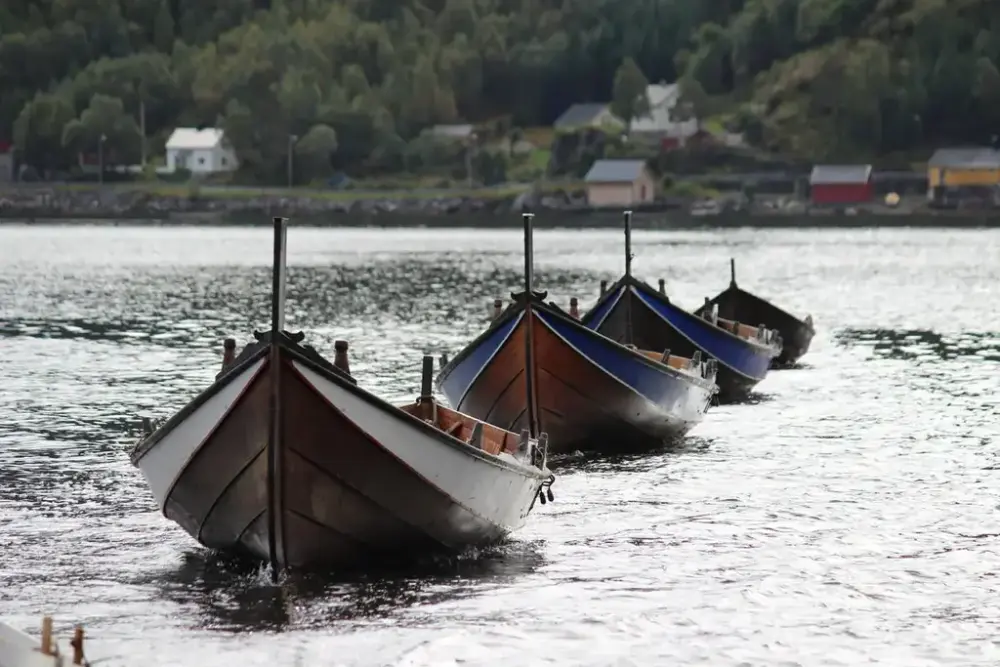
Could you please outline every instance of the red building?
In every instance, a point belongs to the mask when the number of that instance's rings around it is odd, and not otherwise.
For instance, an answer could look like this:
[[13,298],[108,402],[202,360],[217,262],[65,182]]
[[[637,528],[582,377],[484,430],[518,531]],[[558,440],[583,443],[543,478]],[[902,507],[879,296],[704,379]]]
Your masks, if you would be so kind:
[[819,205],[858,204],[871,201],[873,193],[871,180],[872,174],[872,165],[815,165],[810,177],[811,203]]

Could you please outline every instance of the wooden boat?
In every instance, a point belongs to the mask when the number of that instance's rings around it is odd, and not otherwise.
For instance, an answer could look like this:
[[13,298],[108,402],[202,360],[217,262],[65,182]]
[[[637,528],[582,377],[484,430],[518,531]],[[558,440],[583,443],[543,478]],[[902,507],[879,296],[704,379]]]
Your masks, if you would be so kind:
[[706,299],[704,304],[695,312],[699,315],[710,313],[717,305],[719,317],[741,322],[756,323],[770,329],[778,331],[783,345],[780,355],[772,361],[772,367],[785,367],[793,364],[806,354],[815,334],[812,317],[808,315],[802,320],[765,300],[737,286],[735,274],[735,259],[730,259],[731,279],[729,287],[711,299]]
[[51,617],[44,617],[42,621],[41,636],[38,640],[5,623],[0,623],[0,667],[67,667],[71,665],[87,665],[84,653],[84,636],[83,629],[77,625],[67,651],[63,653],[53,636],[53,623]]
[[626,267],[624,276],[602,292],[597,302],[580,320],[584,325],[624,344],[632,344],[645,349],[663,349],[687,357],[698,355],[718,362],[717,382],[720,400],[729,401],[744,399],[766,375],[772,359],[779,355],[781,347],[777,332],[716,317],[714,313],[701,317],[672,303],[666,294],[635,278],[631,271],[631,211],[625,211]]
[[275,252],[271,331],[260,334],[236,357],[235,343],[228,339],[222,371],[214,383],[155,431],[150,427],[131,455],[133,463],[140,468],[164,514],[208,548],[243,552],[271,563],[274,575],[286,567],[353,566],[376,560],[399,560],[424,552],[454,552],[469,546],[491,543],[522,525],[539,497],[544,504],[554,478],[546,466],[545,436],[536,440],[499,429],[436,404],[431,396],[433,360],[426,356],[422,396],[415,403],[396,408],[361,388],[350,374],[346,342],[339,340],[333,365],[302,342],[304,335],[284,330],[285,219],[275,217]]
[[505,429],[543,430],[548,434],[551,453],[601,449],[610,451],[655,445],[683,435],[700,422],[716,391],[714,363],[664,353],[661,348],[629,349],[581,325],[574,317],[545,302],[546,293],[533,291],[532,215],[524,214],[525,257],[525,290],[511,295],[513,303],[499,313],[488,328],[441,369],[436,382],[452,407]]

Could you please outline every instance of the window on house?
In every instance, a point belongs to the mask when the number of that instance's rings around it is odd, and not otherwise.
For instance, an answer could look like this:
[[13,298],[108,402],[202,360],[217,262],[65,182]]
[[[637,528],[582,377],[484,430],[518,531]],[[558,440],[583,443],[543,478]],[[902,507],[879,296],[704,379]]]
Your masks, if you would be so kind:
[[205,159],[204,157],[200,157],[198,161],[199,165],[204,165],[205,163]]
[[221,160],[221,166],[225,167],[226,165],[227,167],[227,159],[226,157],[222,157]]

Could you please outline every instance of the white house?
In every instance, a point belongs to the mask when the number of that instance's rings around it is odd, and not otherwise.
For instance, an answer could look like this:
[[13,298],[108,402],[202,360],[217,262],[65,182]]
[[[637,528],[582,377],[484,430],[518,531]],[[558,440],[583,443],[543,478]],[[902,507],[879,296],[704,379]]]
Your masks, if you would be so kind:
[[675,140],[681,145],[698,131],[698,123],[696,119],[681,120],[677,118],[676,109],[680,94],[678,83],[668,84],[662,83],[648,85],[646,92],[650,110],[647,115],[632,120],[629,128],[630,136],[637,138],[647,138],[656,140],[669,139]]
[[166,170],[172,172],[181,169],[187,169],[194,173],[204,174],[217,172],[234,171],[238,166],[236,155],[225,139],[222,129],[210,128],[199,129],[191,128],[176,128],[166,143]]

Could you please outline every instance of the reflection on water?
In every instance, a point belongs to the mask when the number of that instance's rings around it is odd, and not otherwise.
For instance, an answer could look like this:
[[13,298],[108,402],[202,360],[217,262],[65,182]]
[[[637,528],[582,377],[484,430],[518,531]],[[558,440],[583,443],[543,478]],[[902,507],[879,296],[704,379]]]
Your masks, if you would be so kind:
[[159,589],[164,598],[182,606],[198,608],[203,616],[194,625],[235,632],[280,630],[293,624],[296,629],[328,627],[337,623],[388,619],[403,609],[421,605],[432,605],[483,594],[516,578],[533,572],[544,563],[541,542],[520,541],[505,543],[488,549],[474,550],[457,557],[438,557],[400,569],[382,569],[337,576],[285,573],[278,584],[271,584],[269,570],[258,563],[244,561],[202,550],[184,552],[179,567],[136,583],[151,584]]
[[[6,227],[0,231],[0,618],[34,632],[41,614],[55,614],[59,631],[81,621],[91,639],[88,656],[103,667],[131,665],[212,667],[294,665],[707,665],[996,665],[996,491],[1000,469],[997,335],[985,333],[1000,279],[1000,234],[989,231],[907,230],[809,230],[634,233],[635,275],[652,283],[663,277],[672,300],[693,307],[728,283],[728,258],[738,258],[741,283],[792,312],[811,312],[820,329],[800,369],[770,373],[748,404],[715,406],[682,445],[643,455],[567,457],[557,462],[556,502],[535,508],[527,525],[498,550],[369,576],[290,577],[273,586],[260,569],[206,554],[161,514],[128,456],[140,415],[169,416],[211,382],[220,365],[221,340],[233,335],[241,344],[266,323],[270,242],[268,229]],[[289,233],[289,329],[305,331],[307,343],[329,355],[337,338],[349,339],[352,369],[364,387],[392,400],[411,400],[419,390],[421,354],[454,354],[486,326],[492,300],[520,287],[522,241],[517,231],[293,229]],[[596,299],[600,280],[615,280],[623,268],[620,230],[562,230],[536,234],[537,284],[564,308],[575,295],[586,309]]]
[[883,357],[917,362],[954,359],[964,357],[974,357],[986,361],[1000,361],[1000,332],[986,332],[966,331],[948,335],[929,330],[846,329],[836,333],[836,339],[846,345],[871,346],[873,353]]

